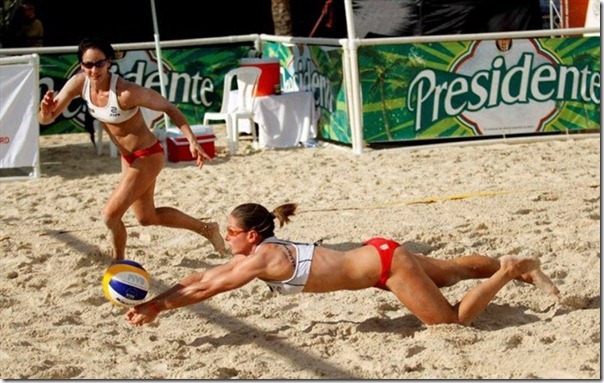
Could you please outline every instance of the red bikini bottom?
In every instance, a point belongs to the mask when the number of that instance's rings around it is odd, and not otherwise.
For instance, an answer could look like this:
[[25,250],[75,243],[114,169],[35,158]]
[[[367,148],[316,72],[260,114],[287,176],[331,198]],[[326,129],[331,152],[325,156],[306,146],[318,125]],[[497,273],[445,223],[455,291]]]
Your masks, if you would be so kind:
[[123,158],[131,165],[136,159],[147,156],[157,153],[164,153],[164,147],[158,139],[153,145],[145,149],[138,150],[126,156],[122,155]]
[[400,244],[392,240],[384,238],[376,237],[368,240],[363,243],[365,245],[370,245],[374,247],[378,250],[381,260],[382,265],[382,269],[380,277],[378,281],[374,286],[374,287],[386,290],[389,290],[385,284],[390,276],[391,266],[392,262],[393,254],[396,248],[400,246]]

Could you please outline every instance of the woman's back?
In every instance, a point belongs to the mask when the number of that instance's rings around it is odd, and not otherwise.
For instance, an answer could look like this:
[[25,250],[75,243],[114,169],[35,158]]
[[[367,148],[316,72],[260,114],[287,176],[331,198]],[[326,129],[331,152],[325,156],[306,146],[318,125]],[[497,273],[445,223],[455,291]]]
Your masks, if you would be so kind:
[[368,246],[364,246],[348,251],[340,251],[319,246],[315,250],[312,268],[304,292],[327,292],[345,289],[346,290],[354,290],[366,288],[373,286],[378,279],[381,271],[381,265],[380,258],[376,250],[372,247]]

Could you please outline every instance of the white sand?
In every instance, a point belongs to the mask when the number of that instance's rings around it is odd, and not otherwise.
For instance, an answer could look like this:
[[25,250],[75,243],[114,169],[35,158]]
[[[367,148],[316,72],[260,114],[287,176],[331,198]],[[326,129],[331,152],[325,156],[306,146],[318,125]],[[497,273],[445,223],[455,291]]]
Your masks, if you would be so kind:
[[[254,201],[271,208],[285,202],[298,202],[300,212],[288,226],[276,231],[280,237],[302,241],[324,240],[325,245],[346,248],[372,236],[389,236],[435,258],[449,258],[478,251],[498,258],[506,254],[535,255],[562,292],[560,302],[530,285],[514,282],[505,287],[471,327],[444,325],[429,327],[422,324],[388,292],[373,290],[273,297],[264,283],[256,280],[237,291],[222,294],[200,304],[162,314],[154,325],[133,328],[124,319],[125,310],[112,305],[102,294],[101,280],[110,243],[99,212],[119,177],[119,160],[105,154],[99,158],[85,134],[41,137],[42,178],[38,180],[0,183],[0,372],[3,379],[207,379],[454,379],[600,379],[601,260],[600,255],[600,137],[563,139],[528,143],[492,143],[487,145],[371,150],[358,157],[348,149],[332,145],[309,149],[251,151],[247,141],[242,142],[239,156],[227,157],[224,138],[219,133],[219,156],[200,170],[189,163],[167,163],[157,182],[156,204],[175,206],[193,215],[219,221],[223,231],[227,213],[238,204]],[[182,230],[139,226],[129,212],[124,221],[130,226],[127,256],[142,263],[153,277],[151,296],[162,291],[197,269],[204,269],[224,262],[201,236]],[[442,291],[454,303],[477,281],[466,281]]]

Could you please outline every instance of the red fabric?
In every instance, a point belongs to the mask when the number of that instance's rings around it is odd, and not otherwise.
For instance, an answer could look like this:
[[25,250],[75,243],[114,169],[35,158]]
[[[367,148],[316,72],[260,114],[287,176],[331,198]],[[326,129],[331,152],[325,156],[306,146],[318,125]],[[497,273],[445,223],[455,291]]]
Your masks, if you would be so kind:
[[387,290],[386,282],[390,276],[391,267],[393,254],[395,249],[401,245],[395,241],[389,239],[377,237],[368,240],[363,243],[365,245],[370,245],[374,247],[378,250],[381,260],[382,265],[382,269],[380,277],[378,281],[374,286],[374,287],[382,289]]
[[132,164],[136,159],[142,157],[157,153],[164,153],[164,147],[158,139],[153,145],[145,149],[138,150],[126,156],[122,155],[128,164]]

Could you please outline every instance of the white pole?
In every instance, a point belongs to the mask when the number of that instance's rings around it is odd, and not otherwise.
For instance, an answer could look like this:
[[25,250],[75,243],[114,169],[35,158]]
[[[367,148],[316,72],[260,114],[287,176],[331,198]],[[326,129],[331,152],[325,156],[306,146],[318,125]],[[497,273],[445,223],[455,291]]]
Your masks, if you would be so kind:
[[351,95],[352,109],[352,115],[350,120],[351,128],[352,145],[354,154],[362,154],[363,148],[363,130],[361,93],[359,77],[359,68],[357,51],[358,47],[356,40],[356,34],[354,22],[354,16],[352,6],[352,0],[344,0],[345,5],[348,41],[347,43],[349,55],[349,64],[348,68],[350,71],[350,91],[346,94]]
[[554,29],[554,21],[553,8],[554,6],[553,1],[555,0],[550,0],[549,3],[549,7],[550,25],[550,29]]
[[[156,13],[155,4],[154,0],[150,0],[151,5],[152,15],[154,34],[154,38],[157,60],[160,83],[160,92],[163,97],[167,98],[165,87],[164,78],[163,67],[163,63],[160,44],[160,40]],[[169,120],[168,116],[164,112],[164,118],[165,128],[160,132],[154,132],[160,140],[165,141],[166,130],[169,126]],[[164,145],[165,149],[167,147]]]
[[[37,113],[39,109],[40,97],[39,79],[40,67],[40,60],[38,54],[32,54],[30,59],[34,66],[36,75],[34,81],[35,81],[34,85],[36,90],[35,97],[36,102],[34,104],[34,113]],[[36,135],[38,140],[37,144],[38,148],[37,159],[34,165],[33,170],[33,178],[40,178],[41,174],[40,158],[39,147],[39,134]],[[36,120],[36,125],[38,132],[40,131],[40,125]]]

